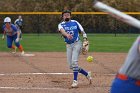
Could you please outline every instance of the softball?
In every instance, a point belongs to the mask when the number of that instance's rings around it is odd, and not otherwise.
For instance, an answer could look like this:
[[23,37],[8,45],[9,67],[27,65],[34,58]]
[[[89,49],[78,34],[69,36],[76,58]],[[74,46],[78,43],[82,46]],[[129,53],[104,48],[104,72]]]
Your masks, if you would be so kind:
[[87,62],[93,62],[93,57],[92,56],[88,56],[87,58]]

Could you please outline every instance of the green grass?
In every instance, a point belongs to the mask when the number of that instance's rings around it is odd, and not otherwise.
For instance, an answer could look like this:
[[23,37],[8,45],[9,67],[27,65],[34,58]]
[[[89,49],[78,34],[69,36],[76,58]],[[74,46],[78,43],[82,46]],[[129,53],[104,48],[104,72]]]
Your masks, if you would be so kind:
[[[95,52],[127,52],[138,35],[139,34],[117,34],[116,38],[114,35],[115,34],[88,34],[88,39],[90,43],[90,52],[94,51]],[[38,35],[34,34],[24,34],[23,36],[23,40],[20,42],[23,46],[25,50],[25,51],[40,52],[61,52],[66,51],[65,44],[63,41],[63,37],[62,39],[59,34],[42,34]],[[0,40],[0,51],[9,51],[9,50],[6,46],[6,40]]]

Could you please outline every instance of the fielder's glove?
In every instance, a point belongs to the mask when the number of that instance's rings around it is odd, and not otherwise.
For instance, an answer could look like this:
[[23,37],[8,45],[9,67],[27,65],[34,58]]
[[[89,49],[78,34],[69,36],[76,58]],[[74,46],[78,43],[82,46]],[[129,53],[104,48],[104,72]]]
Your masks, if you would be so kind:
[[86,37],[85,39],[84,37],[82,47],[82,54],[85,55],[88,53],[89,47],[89,42]]

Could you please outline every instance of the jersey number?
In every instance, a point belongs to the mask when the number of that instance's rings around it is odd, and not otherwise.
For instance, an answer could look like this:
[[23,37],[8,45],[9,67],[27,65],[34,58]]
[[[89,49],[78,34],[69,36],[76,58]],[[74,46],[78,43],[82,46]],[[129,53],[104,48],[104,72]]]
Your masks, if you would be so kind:
[[74,31],[67,31],[67,33],[73,36],[74,35]]

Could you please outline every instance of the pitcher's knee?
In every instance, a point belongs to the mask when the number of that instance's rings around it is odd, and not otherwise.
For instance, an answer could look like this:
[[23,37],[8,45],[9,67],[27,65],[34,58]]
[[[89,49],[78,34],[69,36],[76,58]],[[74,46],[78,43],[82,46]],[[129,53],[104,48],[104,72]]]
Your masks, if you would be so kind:
[[78,71],[79,68],[77,64],[72,64],[72,70],[74,71]]
[[69,69],[73,70],[72,64],[70,67],[69,65]]

